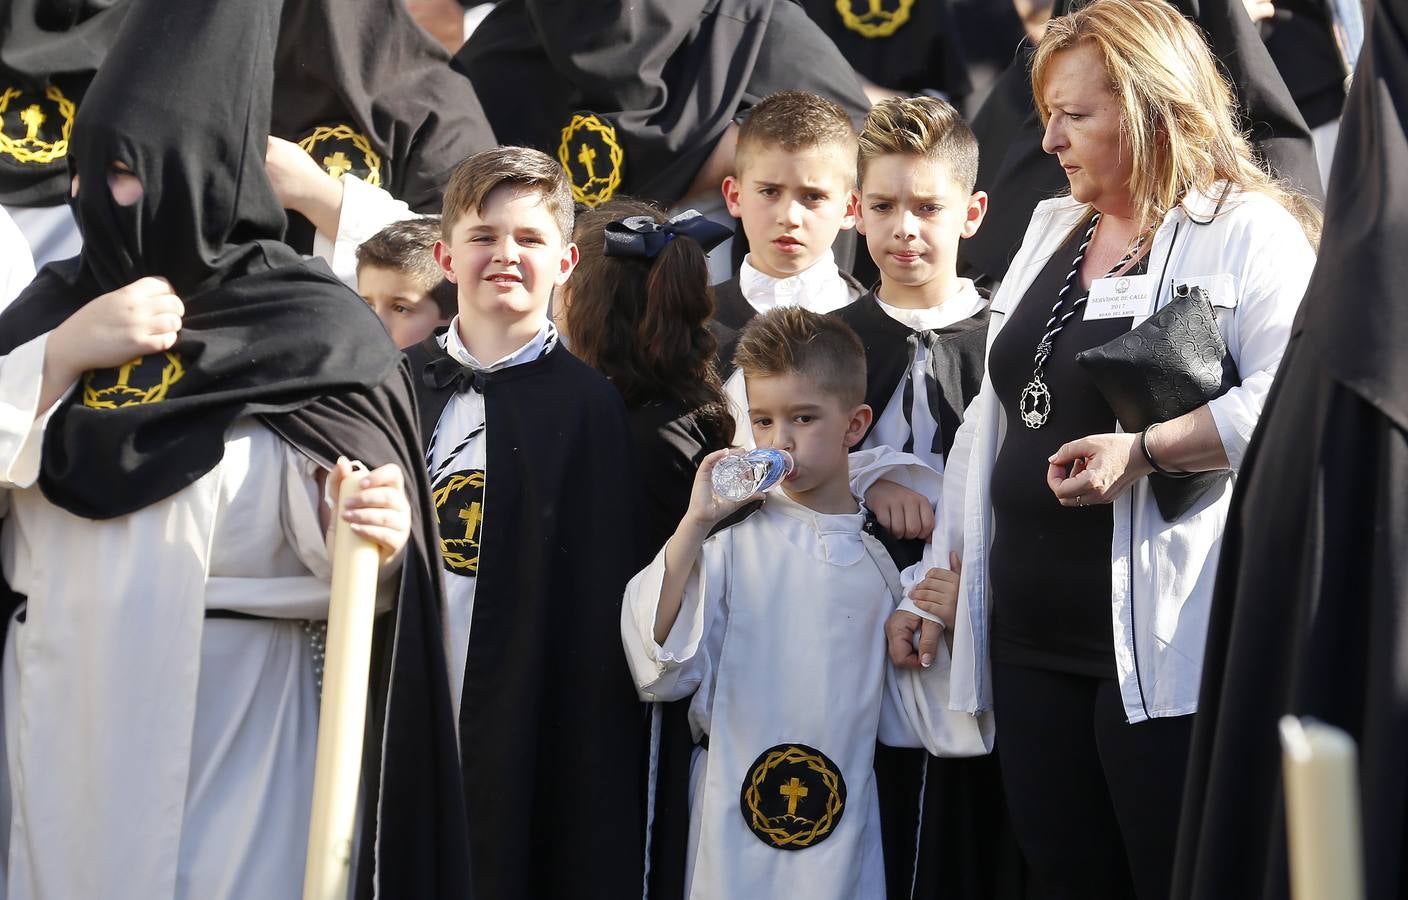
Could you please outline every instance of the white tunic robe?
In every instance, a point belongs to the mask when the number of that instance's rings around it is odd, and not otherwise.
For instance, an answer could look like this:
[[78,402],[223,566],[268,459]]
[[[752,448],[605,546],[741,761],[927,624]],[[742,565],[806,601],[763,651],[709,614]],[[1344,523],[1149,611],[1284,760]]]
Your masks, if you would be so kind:
[[[29,601],[8,628],[3,672],[5,743],[11,799],[8,852],[0,860],[9,900],[88,898],[295,898],[303,878],[318,711],[310,644],[301,620],[326,617],[330,566],[317,513],[315,466],[253,419],[237,421],[227,438],[224,459],[215,469],[179,493],[133,514],[106,521],[80,519],[48,503],[35,483],[46,413],[35,421],[45,337],[40,337],[0,359],[0,516],[8,512],[0,552],[7,581]],[[250,613],[270,620],[206,619],[207,608]]]
[[[685,895],[696,900],[791,898],[850,900],[885,897],[878,803],[872,768],[877,735],[894,745],[923,746],[940,755],[979,755],[991,749],[988,721],[948,710],[947,655],[925,672],[896,670],[888,661],[882,626],[897,600],[898,574],[880,543],[862,530],[864,515],[819,515],[773,490],[761,511],[706,541],[676,621],[663,646],[654,642],[653,629],[665,569],[663,552],[628,585],[622,623],[623,639],[641,697],[650,701],[693,697],[689,716],[695,736],[710,748],[696,750],[691,776],[690,833]],[[843,809],[826,837],[800,850],[781,850],[754,834],[741,796],[761,754],[780,745],[801,745],[821,752],[838,770],[847,790]],[[762,790],[800,798],[790,810],[817,819],[827,791],[785,779]]]

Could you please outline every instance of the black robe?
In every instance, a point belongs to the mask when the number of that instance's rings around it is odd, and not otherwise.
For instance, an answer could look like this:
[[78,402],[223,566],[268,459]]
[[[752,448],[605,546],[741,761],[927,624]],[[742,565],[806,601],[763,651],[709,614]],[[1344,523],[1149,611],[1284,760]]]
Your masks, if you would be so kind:
[[[1025,233],[1034,208],[1040,201],[1069,192],[1068,182],[1055,157],[1040,148],[1045,131],[1033,101],[1029,74],[1032,49],[1027,41],[972,120],[981,152],[977,187],[990,195],[989,213],[980,230],[959,246],[960,269],[971,277],[1001,280]],[[1307,127],[1240,0],[1171,0],[1173,5],[1204,32],[1211,51],[1234,88],[1242,128],[1250,132],[1255,153],[1277,175],[1315,200],[1323,198],[1313,144]],[[1083,5],[1080,0],[1059,0],[1055,11],[1059,16]]]
[[[875,766],[880,805],[889,898],[1020,898],[1023,883],[1021,857],[1008,823],[996,757],[937,758],[918,748],[897,748],[878,743]],[[980,388],[985,365],[989,311],[986,307],[978,314],[939,331],[931,368],[939,387],[939,406],[934,412],[946,458],[965,410]],[[891,402],[912,361],[909,340],[914,331],[885,313],[872,292],[832,314],[856,330],[866,349],[867,384],[865,401],[874,411],[871,429]],[[920,560],[923,541],[896,539],[881,531],[876,533],[901,570]],[[915,854],[892,851],[917,847]]]
[[0,148],[0,204],[25,207],[55,206],[64,203],[69,185],[67,133],[93,75],[105,57],[126,12],[127,0],[10,0],[0,12],[0,94],[6,94],[0,128],[7,140]]
[[1221,551],[1181,824],[1173,897],[1288,897],[1286,837],[1277,720],[1283,715],[1311,716],[1346,730],[1359,744],[1366,898],[1401,897],[1408,888],[1408,724],[1401,713],[1408,699],[1408,557],[1402,552],[1408,525],[1408,380],[1408,313],[1402,300],[1408,276],[1408,165],[1408,0],[1381,0],[1374,10],[1342,124],[1329,189],[1323,244],[1287,350],[1240,472]]
[[908,93],[939,91],[960,107],[963,98],[972,90],[964,51],[965,41],[958,24],[951,0],[885,0],[876,14],[866,0],[848,0],[840,5],[834,0],[803,0],[803,6],[857,71],[878,86]]
[[[443,798],[458,795],[460,784],[439,620],[441,600],[429,487],[422,471],[409,373],[373,313],[320,262],[302,260],[280,240],[284,217],[264,170],[279,0],[190,0],[174,6],[157,0],[134,0],[73,124],[71,168],[80,176],[78,196],[71,201],[85,244],[79,258],[49,265],[0,317],[0,355],[56,327],[98,297],[146,276],[165,277],[186,308],[174,347],[122,366],[88,372],[45,429],[39,486],[50,503],[93,520],[115,518],[159,502],[188,487],[222,460],[227,429],[241,417],[255,416],[311,459],[327,467],[340,455],[403,468],[413,517],[394,614],[379,619],[363,776],[365,806],[358,879],[378,883],[382,896],[462,896],[467,889],[463,805]],[[107,185],[111,162],[124,161],[143,185],[143,196],[128,207],[117,206]]]
[[487,16],[455,58],[455,65],[476,84],[513,84],[517,90],[485,91],[480,99],[500,141],[536,147],[560,159],[571,175],[577,200],[594,206],[619,192],[669,205],[679,201],[735,115],[781,89],[806,89],[838,101],[859,125],[870,106],[851,66],[805,12],[790,0],[647,0],[628,4],[619,0],[504,0]]
[[[483,377],[487,443],[479,563],[459,723],[465,802],[470,824],[467,854],[477,900],[572,896],[608,900],[639,895],[644,875],[641,825],[644,706],[638,701],[620,642],[620,610],[626,584],[639,564],[637,484],[625,407],[611,384],[559,345],[535,361],[492,372]],[[406,351],[415,373],[422,434],[431,436],[455,390],[427,380],[426,365],[448,356],[434,337]]]

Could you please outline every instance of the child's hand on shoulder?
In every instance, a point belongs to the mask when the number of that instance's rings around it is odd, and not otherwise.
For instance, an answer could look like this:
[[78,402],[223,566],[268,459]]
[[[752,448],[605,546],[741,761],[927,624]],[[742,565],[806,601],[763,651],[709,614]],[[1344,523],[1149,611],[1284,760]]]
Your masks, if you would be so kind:
[[951,569],[931,568],[925,576],[910,592],[910,597],[918,609],[939,619],[944,628],[951,631],[954,626],[961,571],[961,561],[957,553],[950,552]]
[[701,462],[694,482],[689,506],[685,516],[685,522],[700,530],[707,531],[724,518],[763,495],[755,494],[741,501],[727,501],[714,493],[712,485],[713,472],[719,461],[732,453],[741,452],[733,449],[722,449],[710,454]]
[[932,505],[927,497],[888,479],[880,479],[866,491],[864,499],[866,507],[873,512],[880,525],[894,537],[907,539],[914,538],[927,540],[931,537],[935,523]]

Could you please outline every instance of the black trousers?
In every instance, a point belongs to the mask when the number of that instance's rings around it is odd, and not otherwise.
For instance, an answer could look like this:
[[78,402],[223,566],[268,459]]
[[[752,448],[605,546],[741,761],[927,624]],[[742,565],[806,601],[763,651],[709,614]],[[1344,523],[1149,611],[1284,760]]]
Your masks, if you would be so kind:
[[1114,898],[1167,900],[1193,719],[1191,715],[1127,724],[1116,680],[993,662],[993,706],[998,718],[999,764],[1013,828],[1029,866],[1029,897],[1044,900]]

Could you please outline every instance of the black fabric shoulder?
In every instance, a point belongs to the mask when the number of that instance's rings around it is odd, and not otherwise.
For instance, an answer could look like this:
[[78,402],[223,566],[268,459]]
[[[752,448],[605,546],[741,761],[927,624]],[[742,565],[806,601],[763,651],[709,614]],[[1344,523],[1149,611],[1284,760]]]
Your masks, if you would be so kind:
[[725,530],[740,524],[762,509],[765,503],[765,499],[759,499],[750,502],[715,524],[709,532],[709,538]]

